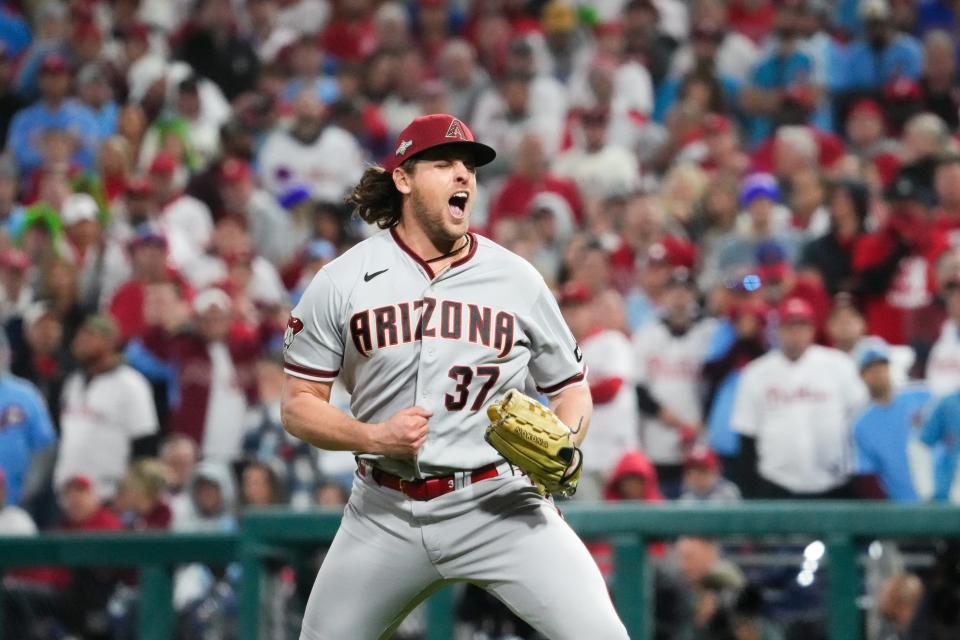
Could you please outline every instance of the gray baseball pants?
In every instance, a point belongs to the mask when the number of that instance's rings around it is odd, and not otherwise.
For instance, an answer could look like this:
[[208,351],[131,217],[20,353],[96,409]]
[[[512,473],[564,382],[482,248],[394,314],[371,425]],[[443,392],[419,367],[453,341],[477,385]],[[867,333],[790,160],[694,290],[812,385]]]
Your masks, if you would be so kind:
[[553,640],[623,640],[629,637],[615,611],[598,568],[582,542],[562,518],[552,502],[540,496],[524,476],[502,475],[472,484],[428,501],[413,501],[400,492],[377,485],[367,473],[363,478],[357,473],[340,528],[321,567],[307,604],[300,640],[377,640],[389,637],[400,622],[416,605],[444,584],[457,581],[471,582],[486,589],[542,634]]

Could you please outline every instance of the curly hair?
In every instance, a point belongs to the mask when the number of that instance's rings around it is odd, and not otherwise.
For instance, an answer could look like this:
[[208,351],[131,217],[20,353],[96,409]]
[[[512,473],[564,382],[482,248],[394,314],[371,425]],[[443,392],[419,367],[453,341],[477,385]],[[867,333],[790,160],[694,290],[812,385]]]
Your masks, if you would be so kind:
[[[402,210],[402,194],[397,190],[392,178],[392,173],[387,172],[384,168],[376,166],[367,168],[359,181],[345,200],[347,204],[354,206],[357,214],[361,219],[370,224],[375,224],[382,229],[394,227],[399,223]],[[399,166],[408,173],[414,173],[415,161],[411,158]]]

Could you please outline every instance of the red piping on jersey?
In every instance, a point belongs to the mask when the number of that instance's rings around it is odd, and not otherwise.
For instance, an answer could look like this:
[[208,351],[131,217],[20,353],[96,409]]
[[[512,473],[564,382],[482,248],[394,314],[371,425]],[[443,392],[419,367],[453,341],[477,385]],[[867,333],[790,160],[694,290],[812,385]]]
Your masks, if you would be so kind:
[[390,230],[391,235],[400,248],[404,251],[419,265],[426,271],[431,281],[435,276],[435,275],[430,265],[414,251],[401,239],[396,231],[396,227],[391,227]]
[[332,371],[316,369],[311,368],[299,365],[289,362],[284,362],[284,368],[296,373],[299,373],[316,377],[330,378],[334,378],[338,375],[339,370]]
[[468,232],[470,243],[467,255],[451,263],[450,268],[454,268],[466,263],[476,254],[478,244],[476,237],[473,233]]
[[543,387],[537,386],[537,390],[545,394],[549,394],[559,390],[566,386],[582,381],[585,376],[585,372],[581,371],[573,376],[549,387]]
[[[400,248],[409,255],[419,265],[426,271],[431,280],[437,276],[430,265],[402,240],[396,231],[396,227],[391,227],[390,232],[393,238]],[[478,244],[476,237],[473,233],[468,232],[470,245],[467,254],[462,258],[455,261],[450,264],[450,268],[454,268],[462,265],[469,261],[476,253]]]

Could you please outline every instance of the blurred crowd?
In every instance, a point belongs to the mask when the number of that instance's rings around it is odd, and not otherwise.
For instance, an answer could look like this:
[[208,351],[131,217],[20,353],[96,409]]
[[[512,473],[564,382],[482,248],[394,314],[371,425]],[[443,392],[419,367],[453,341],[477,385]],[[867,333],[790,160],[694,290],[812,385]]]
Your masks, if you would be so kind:
[[[942,0],[5,0],[0,11],[0,318],[0,531],[160,529],[230,532],[245,507],[343,505],[353,469],[351,457],[323,454],[286,435],[279,420],[283,336],[290,310],[318,269],[371,232],[343,204],[365,167],[391,155],[397,134],[414,116],[453,113],[499,154],[480,174],[471,227],[531,261],[552,287],[589,367],[595,414],[586,447],[581,499],[712,502],[757,498],[858,498],[903,501],[950,500],[960,448],[960,5]],[[752,590],[691,570],[686,589],[698,607],[725,612],[723,625],[703,612],[698,638],[776,639]],[[21,587],[74,595],[78,584],[103,584],[68,598],[62,624],[98,638],[111,623],[95,613],[123,577],[38,570],[15,577]],[[178,608],[196,607],[228,573],[177,579]],[[715,543],[691,540],[663,552],[673,558],[715,558]],[[914,576],[902,575],[877,597],[921,602]],[[890,604],[883,638],[921,638]]]

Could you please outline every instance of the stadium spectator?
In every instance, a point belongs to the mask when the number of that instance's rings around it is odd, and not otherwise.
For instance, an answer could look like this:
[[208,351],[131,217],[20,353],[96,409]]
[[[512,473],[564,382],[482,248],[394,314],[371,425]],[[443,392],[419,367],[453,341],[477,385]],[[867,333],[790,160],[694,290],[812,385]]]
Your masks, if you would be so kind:
[[159,449],[160,461],[166,466],[166,485],[169,492],[174,499],[184,494],[199,458],[198,448],[194,440],[182,434],[174,434],[169,436],[164,440]]
[[576,183],[581,196],[585,199],[599,200],[610,195],[628,193],[634,189],[639,178],[639,170],[636,157],[617,140],[608,138],[608,125],[610,114],[604,110],[592,110],[583,114],[580,120],[584,138],[583,143],[560,154],[555,160],[554,169],[557,176],[572,180]]
[[856,243],[852,263],[858,284],[856,292],[862,296],[869,334],[881,337],[891,344],[907,344],[911,337],[908,333],[909,320],[912,315],[930,303],[935,282],[933,271],[938,257],[947,248],[945,235],[937,230],[932,223],[929,212],[931,192],[916,181],[904,175],[895,179],[885,194],[891,207],[886,224]]
[[8,488],[5,471],[0,466],[0,535],[21,536],[28,536],[37,534],[37,527],[28,512],[8,500]]
[[805,497],[839,498],[852,496],[849,484],[852,461],[849,457],[850,421],[866,400],[866,392],[852,362],[839,351],[813,344],[815,332],[815,314],[809,303],[797,298],[787,298],[777,309],[779,346],[746,366],[739,382],[732,419],[733,428],[741,435],[742,455],[756,462],[757,480],[740,486],[746,497],[786,498]]
[[[689,21],[691,27],[689,44],[679,49],[674,56],[671,65],[671,75],[681,76],[699,67],[697,63],[709,58],[697,50],[697,39],[704,33],[710,33],[716,45],[709,55],[713,60],[711,67],[715,64],[719,72],[732,78],[739,83],[744,83],[758,58],[759,52],[754,42],[736,29],[731,29],[728,20],[729,13],[722,2],[712,0],[698,4]],[[655,2],[658,8],[664,5]]]
[[861,375],[872,400],[854,422],[852,430],[855,451],[858,491],[863,497],[877,499],[887,498],[899,502],[918,502],[917,484],[914,478],[917,472],[911,468],[909,457],[917,428],[922,422],[931,397],[929,390],[920,385],[910,385],[899,389],[895,388],[890,369],[891,355],[886,345],[880,342],[861,349],[858,363]]
[[113,506],[116,511],[125,517],[126,527],[136,530],[159,529],[168,529],[172,523],[173,513],[166,499],[166,467],[156,459],[143,458],[131,464],[121,482],[117,498]]
[[469,120],[479,99],[490,83],[489,77],[485,70],[477,64],[475,49],[467,42],[459,39],[451,39],[446,42],[439,54],[438,63],[439,76],[444,85],[448,98],[449,112],[460,119]]
[[933,214],[935,228],[946,233],[948,245],[952,248],[960,247],[960,155],[954,154],[948,154],[938,159],[934,176],[934,185],[937,207]]
[[175,292],[168,288],[163,291],[147,319],[149,328],[143,339],[145,347],[156,356],[174,366],[179,386],[179,399],[173,410],[168,432],[186,434],[198,444],[204,459],[231,461],[239,458],[243,436],[241,428],[247,408],[256,400],[256,380],[254,366],[259,350],[254,332],[236,316],[231,299],[222,290],[214,288],[204,290],[195,297],[191,307],[177,298]]
[[257,162],[259,176],[265,189],[279,198],[294,188],[306,188],[312,198],[323,201],[340,202],[349,188],[358,181],[363,169],[363,153],[355,138],[342,128],[325,122],[323,106],[315,96],[305,92],[296,97],[293,107],[293,121],[288,129],[277,128],[267,136],[259,150]]
[[251,461],[244,466],[241,476],[241,489],[239,506],[244,509],[270,506],[286,503],[286,497],[284,493],[280,476],[269,463],[261,461]]
[[886,578],[880,586],[876,595],[876,606],[882,622],[875,637],[892,640],[916,640],[932,637],[922,610],[925,592],[924,585],[914,573],[902,572]]
[[946,501],[951,499],[956,473],[957,463],[960,453],[960,391],[955,389],[941,395],[923,425],[920,438],[923,443],[934,450],[933,481],[934,488],[933,501]]
[[60,425],[61,439],[54,471],[54,485],[60,487],[72,477],[82,474],[92,482],[100,499],[109,500],[115,496],[122,478],[132,457],[150,454],[155,451],[158,421],[149,385],[142,375],[124,363],[117,349],[119,334],[116,324],[108,315],[93,315],[83,323],[70,346],[79,367],[69,375],[64,383]]
[[237,524],[235,511],[236,501],[236,489],[232,473],[226,464],[210,460],[204,460],[197,465],[185,491],[190,499],[185,502],[176,502],[173,514],[172,527],[174,531],[205,532],[226,532],[233,531]]
[[2,476],[4,503],[11,506],[31,504],[33,499],[43,492],[45,483],[49,481],[49,477],[56,450],[57,437],[44,399],[37,388],[29,381],[11,374],[9,369],[11,353],[9,344],[4,334],[0,331],[0,426],[0,472]]
[[891,19],[891,10],[889,0],[860,0],[858,14],[864,25],[863,35],[850,44],[842,62],[845,68],[844,79],[840,84],[841,88],[849,92],[877,92],[885,86],[902,78],[916,80],[920,78],[923,55],[921,46],[912,35],[897,31]]
[[680,502],[697,503],[709,502],[714,503],[725,503],[738,502],[742,499],[740,492],[736,485],[722,476],[719,458],[712,450],[702,446],[697,446],[685,455],[684,463],[683,491],[680,497]]
[[170,258],[174,265],[181,268],[186,266],[204,252],[211,237],[213,226],[212,216],[206,205],[201,201],[185,193],[181,188],[182,178],[177,175],[183,168],[175,156],[164,151],[157,154],[150,163],[149,174],[152,184],[151,192],[160,204],[159,211],[155,220],[159,231],[170,238],[175,236],[182,241],[170,246],[171,253]]
[[939,337],[934,344],[927,360],[925,374],[926,380],[932,392],[938,396],[944,396],[960,390],[960,278],[952,277],[942,285],[942,297],[946,305],[947,319],[943,326]]
[[284,482],[283,494],[294,508],[305,508],[311,504],[322,480],[318,464],[318,450],[287,433],[282,424],[280,414],[280,399],[284,376],[281,364],[271,357],[261,356],[256,364],[258,397],[258,403],[249,409],[243,445],[244,456],[249,459],[281,465],[284,469],[279,478]]
[[633,338],[634,380],[639,407],[642,414],[641,443],[645,452],[656,467],[661,492],[670,499],[680,495],[683,470],[683,452],[699,437],[702,426],[702,389],[699,373],[707,355],[707,345],[716,326],[712,319],[697,319],[693,284],[688,270],[682,267],[674,270],[664,295],[662,318],[637,330]]
[[62,347],[65,343],[63,337],[64,329],[62,321],[46,302],[35,302],[25,310],[22,319],[22,338],[19,342],[20,346],[11,361],[11,373],[32,382],[41,393],[57,426],[60,424],[60,410],[61,391],[70,363],[69,350]]
[[860,182],[849,180],[842,180],[831,186],[827,202],[830,218],[827,232],[805,244],[798,262],[801,267],[810,269],[818,274],[828,294],[835,295],[839,292],[852,292],[855,288],[852,258],[857,244],[864,235],[868,211],[868,194],[866,186]]
[[582,356],[591,373],[590,389],[594,404],[594,415],[590,423],[596,438],[585,444],[583,473],[576,497],[586,500],[600,500],[607,475],[619,459],[622,452],[639,448],[638,427],[635,416],[635,396],[630,386],[632,371],[629,339],[618,331],[601,329],[598,325],[597,310],[593,307],[594,296],[586,285],[572,281],[565,284],[558,294],[558,302],[564,317],[582,351]]
[[729,318],[722,318],[712,341],[710,352],[703,366],[702,375],[706,389],[707,428],[706,441],[712,451],[718,455],[723,466],[724,475],[736,485],[752,478],[753,469],[745,467],[744,457],[740,455],[740,439],[730,423],[739,379],[743,369],[747,364],[764,354],[768,349],[768,305],[759,299],[744,298],[734,302],[728,312]]
[[64,130],[76,144],[73,148],[72,158],[86,168],[92,166],[98,140],[96,119],[90,110],[70,96],[70,64],[66,58],[56,52],[45,55],[40,65],[40,100],[17,113],[11,121],[7,141],[22,177],[41,165],[42,159],[38,142],[45,132],[52,130]]

